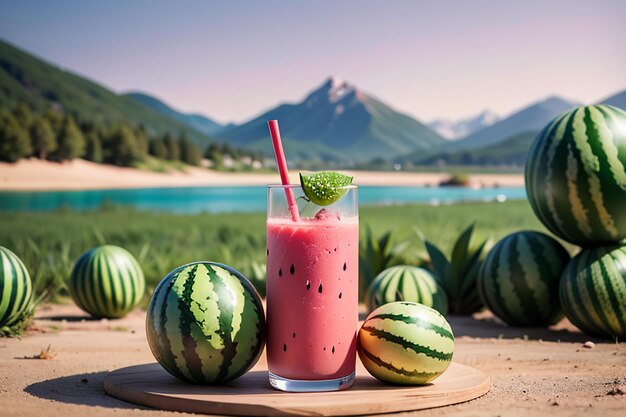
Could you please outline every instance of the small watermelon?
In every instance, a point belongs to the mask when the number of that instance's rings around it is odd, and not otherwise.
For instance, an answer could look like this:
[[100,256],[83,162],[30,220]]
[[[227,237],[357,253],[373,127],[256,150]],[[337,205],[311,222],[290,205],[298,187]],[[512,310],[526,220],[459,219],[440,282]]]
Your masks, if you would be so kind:
[[260,297],[250,282],[238,271],[228,266],[212,262],[195,262],[175,269],[162,280],[154,291],[148,308],[146,328],[149,345],[156,359],[168,372],[184,381],[208,384],[227,382],[240,376],[252,368],[259,358],[265,342],[265,319]]
[[94,317],[107,318],[119,318],[124,316],[138,304],[144,295],[145,287],[145,281],[143,273],[138,263],[130,253],[121,247],[110,245],[104,245],[90,249],[79,258],[73,268],[69,287],[73,299],[79,307]]
[[525,181],[528,198],[535,213],[540,220],[551,232],[569,242],[584,246],[592,246],[602,243],[615,243],[626,238],[626,149],[626,112],[615,107],[604,105],[591,105],[576,108],[557,117],[539,133],[528,154],[525,171]]
[[440,313],[433,309],[418,303],[408,302],[393,302],[381,306],[369,314],[359,331],[358,338],[358,354],[363,364],[370,374],[382,381],[394,384],[421,385],[429,383],[445,372],[451,362],[454,350],[454,338],[450,325]]
[[21,260],[11,251],[4,247],[0,246],[0,327],[9,326],[18,321],[26,311],[30,305],[32,294],[32,284],[29,274]]
[[417,302],[433,308],[443,314],[447,314],[448,308],[448,302],[446,293],[429,271],[422,268],[404,265],[390,267],[378,274],[368,289],[366,296],[366,301],[370,312],[384,304],[397,301],[406,301]]
[[479,294],[485,305],[500,319],[512,326],[543,326],[556,323],[563,316],[558,297],[559,278],[570,258],[568,252],[553,238],[542,233],[531,231],[523,231],[509,235],[498,242],[489,253],[482,266],[478,281]]
[[572,259],[563,273],[560,284],[560,298],[565,314],[571,322],[588,334],[611,338],[618,337],[622,339],[626,337],[626,245],[619,246],[615,245],[584,250]]

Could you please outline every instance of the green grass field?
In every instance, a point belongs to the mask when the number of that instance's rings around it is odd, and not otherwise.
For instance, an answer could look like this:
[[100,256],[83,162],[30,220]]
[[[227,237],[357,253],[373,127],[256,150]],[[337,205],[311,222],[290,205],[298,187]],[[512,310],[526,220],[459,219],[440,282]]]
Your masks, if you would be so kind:
[[[107,243],[123,246],[138,258],[145,272],[149,290],[174,267],[196,260],[212,260],[229,264],[255,280],[258,287],[264,286],[260,274],[254,272],[254,265],[265,262],[265,213],[239,214],[209,214],[185,215],[163,214],[108,207],[99,211],[80,213],[69,211],[61,211],[50,213],[5,213],[0,216],[0,244],[13,250],[24,261],[34,280],[38,293],[48,286],[56,297],[67,294],[64,284],[77,257],[92,246]],[[394,230],[393,241],[412,240],[406,258],[419,259],[424,253],[414,228],[419,228],[427,238],[448,251],[457,235],[470,223],[476,222],[476,239],[489,238],[496,240],[511,232],[523,229],[545,230],[532,213],[526,200],[502,203],[478,203],[433,207],[425,205],[378,207],[363,207],[360,212],[362,229],[368,224],[376,236]]]

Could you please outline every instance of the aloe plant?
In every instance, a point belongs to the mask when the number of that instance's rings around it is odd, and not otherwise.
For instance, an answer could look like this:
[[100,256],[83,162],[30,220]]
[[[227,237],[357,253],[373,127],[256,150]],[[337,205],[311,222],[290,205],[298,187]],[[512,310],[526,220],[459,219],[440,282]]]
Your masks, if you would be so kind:
[[484,257],[485,248],[488,242],[486,239],[477,246],[471,246],[470,242],[474,229],[473,223],[463,231],[454,244],[450,258],[445,255],[436,245],[425,239],[418,229],[418,234],[422,240],[431,259],[431,268],[436,278],[449,296],[449,308],[450,314],[461,315],[469,315],[481,309],[483,305],[478,293],[477,284],[477,279]]
[[403,241],[393,244],[392,241],[393,232],[387,232],[376,238],[368,224],[365,229],[364,237],[360,240],[359,261],[359,293],[361,300],[365,295],[367,289],[377,275],[385,269],[395,265],[406,264],[420,266],[423,262],[423,257],[419,257],[415,259],[408,259],[407,254],[411,241]]

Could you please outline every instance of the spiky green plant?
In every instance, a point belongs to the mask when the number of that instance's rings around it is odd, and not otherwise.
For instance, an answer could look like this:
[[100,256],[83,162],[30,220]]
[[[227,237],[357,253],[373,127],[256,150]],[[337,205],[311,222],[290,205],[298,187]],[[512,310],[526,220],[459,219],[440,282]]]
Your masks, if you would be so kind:
[[245,268],[244,274],[250,281],[257,290],[261,296],[265,297],[266,293],[265,288],[266,290],[266,264],[261,262],[253,261],[249,263],[248,268]]
[[476,246],[471,246],[470,242],[474,229],[474,224],[470,224],[459,236],[453,246],[450,259],[433,243],[425,239],[418,229],[418,234],[422,240],[431,259],[431,268],[436,278],[449,296],[449,313],[456,315],[469,315],[481,309],[483,305],[477,290],[477,282],[478,274],[484,258],[484,250],[488,242],[486,239]]
[[369,225],[366,225],[365,232],[360,241],[359,260],[359,291],[360,299],[363,299],[368,288],[378,274],[389,267],[402,264],[419,266],[423,266],[425,256],[414,250],[410,250],[411,242],[407,240],[393,243],[393,231],[386,232],[378,237],[375,237]]

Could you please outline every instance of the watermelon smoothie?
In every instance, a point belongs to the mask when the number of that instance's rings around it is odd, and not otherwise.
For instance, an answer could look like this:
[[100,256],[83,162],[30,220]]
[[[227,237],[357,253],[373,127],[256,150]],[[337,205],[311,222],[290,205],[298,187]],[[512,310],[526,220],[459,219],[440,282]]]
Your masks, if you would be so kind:
[[[353,384],[356,355],[356,333],[358,322],[358,213],[356,206],[356,187],[352,186],[348,193],[355,195],[340,204],[342,200],[325,208],[308,205],[314,215],[295,221],[288,215],[273,215],[270,203],[267,224],[267,357],[271,383],[276,388],[289,391],[322,391],[344,389]],[[285,199],[284,190],[280,190],[283,194],[274,200]],[[273,210],[285,214],[285,210]]]

